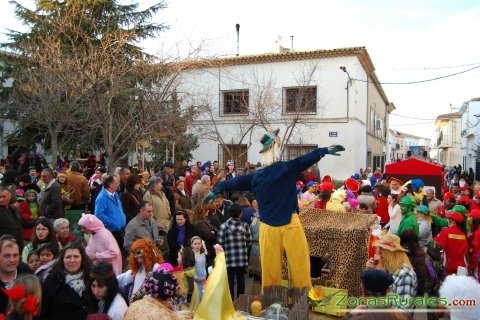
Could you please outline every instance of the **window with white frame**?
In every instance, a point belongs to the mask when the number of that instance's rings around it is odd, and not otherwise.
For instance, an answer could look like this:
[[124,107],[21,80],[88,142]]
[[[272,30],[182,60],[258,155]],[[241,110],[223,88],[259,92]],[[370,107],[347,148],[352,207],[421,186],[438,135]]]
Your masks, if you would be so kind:
[[231,91],[222,91],[223,104],[222,111],[221,115],[227,116],[228,115],[247,115],[249,111],[249,90],[233,90]]
[[316,113],[317,105],[317,87],[305,86],[300,87],[294,87],[284,88],[284,109],[286,113]]

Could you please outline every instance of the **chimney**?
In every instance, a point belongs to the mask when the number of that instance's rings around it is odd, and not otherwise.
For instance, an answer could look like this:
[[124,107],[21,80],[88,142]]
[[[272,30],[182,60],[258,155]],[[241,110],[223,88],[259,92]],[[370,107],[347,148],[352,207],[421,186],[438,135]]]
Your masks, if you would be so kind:
[[291,40],[291,45],[290,52],[294,53],[293,52],[293,42],[294,36],[290,36]]

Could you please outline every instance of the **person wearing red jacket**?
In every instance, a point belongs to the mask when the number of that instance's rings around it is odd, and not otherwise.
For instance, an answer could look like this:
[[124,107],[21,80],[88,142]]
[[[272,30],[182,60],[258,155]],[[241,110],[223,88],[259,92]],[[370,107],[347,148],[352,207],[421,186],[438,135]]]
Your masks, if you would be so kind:
[[474,210],[475,209],[480,209],[480,190],[479,190],[474,194],[474,198],[471,201],[470,209]]
[[471,229],[472,235],[470,245],[470,260],[468,268],[469,274],[474,276],[478,280],[480,280],[480,209],[473,209],[468,215],[471,219],[470,221],[471,225]]
[[434,239],[445,252],[445,269],[446,275],[455,274],[458,267],[466,267],[466,263],[465,256],[467,255],[468,251],[467,233],[464,221],[464,216],[459,212],[446,213],[446,217],[449,221],[449,226],[442,229],[440,233]]
[[389,208],[389,204],[387,199],[389,194],[390,194],[390,190],[389,188],[382,185],[377,185],[376,187],[377,191],[376,193],[377,207],[376,207],[374,212],[380,217],[380,224],[383,228],[390,220],[390,218],[388,210]]
[[[24,221],[23,226],[24,226],[22,234],[25,241],[31,241],[33,233],[33,228],[36,218],[38,218],[38,213],[39,205],[37,201],[37,192],[32,189],[25,192],[25,200],[20,203],[19,209],[21,217]],[[26,226],[32,226],[29,228]]]

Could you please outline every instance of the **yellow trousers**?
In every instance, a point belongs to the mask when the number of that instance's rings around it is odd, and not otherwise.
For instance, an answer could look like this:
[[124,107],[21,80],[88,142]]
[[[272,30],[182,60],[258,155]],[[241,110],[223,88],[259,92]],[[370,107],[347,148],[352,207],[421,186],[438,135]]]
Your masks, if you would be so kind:
[[259,239],[262,274],[262,287],[264,287],[281,284],[281,280],[282,258],[284,253],[286,253],[292,286],[296,288],[311,287],[310,268],[310,257],[308,245],[304,231],[298,216],[298,214],[292,214],[291,222],[287,225],[277,227],[268,225],[264,223],[260,223]]

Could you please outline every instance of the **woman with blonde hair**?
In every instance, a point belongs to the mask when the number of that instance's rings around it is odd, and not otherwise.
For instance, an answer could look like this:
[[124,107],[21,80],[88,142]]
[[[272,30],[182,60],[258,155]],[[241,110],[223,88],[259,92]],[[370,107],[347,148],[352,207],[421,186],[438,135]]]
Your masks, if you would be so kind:
[[42,296],[42,289],[40,281],[36,276],[29,274],[25,274],[16,279],[13,289],[5,290],[4,291],[9,298],[9,305],[7,315],[7,319],[20,320],[31,320],[35,318],[39,315]]
[[416,296],[417,290],[417,276],[409,259],[406,253],[408,251],[401,246],[400,239],[398,236],[388,233],[381,235],[379,240],[375,241],[373,244],[376,248],[376,252],[375,256],[367,261],[367,268],[384,270],[392,274],[394,281],[391,292],[397,295],[399,303],[396,307],[401,308],[411,308],[412,298]]

